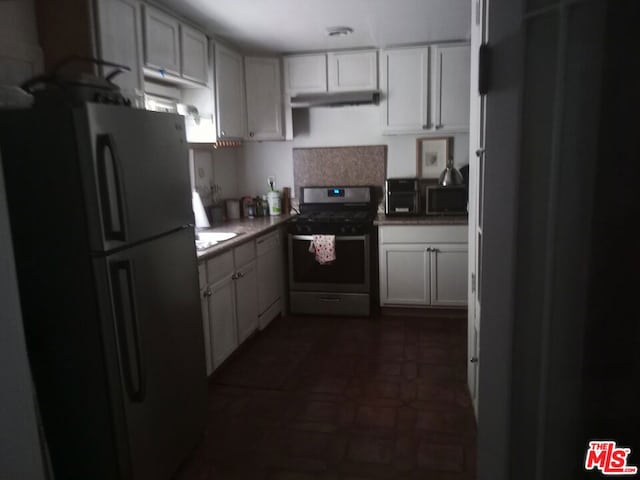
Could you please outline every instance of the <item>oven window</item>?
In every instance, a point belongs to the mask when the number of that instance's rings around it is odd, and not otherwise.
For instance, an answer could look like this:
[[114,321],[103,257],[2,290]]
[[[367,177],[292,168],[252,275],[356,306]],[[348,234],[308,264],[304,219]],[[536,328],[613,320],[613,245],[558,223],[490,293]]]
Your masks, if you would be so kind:
[[364,284],[366,272],[365,241],[361,239],[351,240],[342,240],[336,236],[336,260],[329,264],[319,264],[315,259],[314,253],[309,252],[310,240],[301,240],[293,238],[291,244],[293,282],[299,284],[303,283],[324,284]]

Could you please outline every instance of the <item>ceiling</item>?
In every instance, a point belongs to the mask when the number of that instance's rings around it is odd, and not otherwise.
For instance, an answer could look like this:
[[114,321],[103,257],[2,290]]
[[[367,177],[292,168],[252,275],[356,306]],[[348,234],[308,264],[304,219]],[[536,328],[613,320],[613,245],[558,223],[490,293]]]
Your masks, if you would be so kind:
[[[330,50],[367,47],[382,47],[452,40],[461,40],[470,38],[470,18],[471,2],[467,0],[156,0],[205,28],[209,34],[228,41],[246,53],[283,53]],[[347,36],[328,37],[326,29],[333,26],[349,26],[355,31]]]

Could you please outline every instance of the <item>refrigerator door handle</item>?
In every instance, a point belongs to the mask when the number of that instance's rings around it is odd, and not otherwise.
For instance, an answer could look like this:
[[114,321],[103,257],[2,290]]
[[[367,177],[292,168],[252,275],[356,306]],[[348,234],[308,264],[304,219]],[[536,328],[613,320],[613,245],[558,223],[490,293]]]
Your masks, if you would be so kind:
[[114,138],[111,134],[97,134],[97,166],[100,196],[105,240],[115,240],[126,241],[126,232],[124,214],[122,177]]
[[139,320],[135,301],[134,282],[134,274],[131,261],[126,260],[114,262],[110,265],[115,309],[115,324],[121,368],[123,373],[125,386],[129,397],[132,402],[142,402],[145,397],[145,371],[142,357]]

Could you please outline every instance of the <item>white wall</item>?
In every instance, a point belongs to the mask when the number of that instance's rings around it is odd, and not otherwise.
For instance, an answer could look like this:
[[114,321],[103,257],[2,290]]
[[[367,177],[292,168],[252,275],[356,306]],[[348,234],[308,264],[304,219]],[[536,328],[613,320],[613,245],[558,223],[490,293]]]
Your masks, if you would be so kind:
[[42,70],[42,54],[38,44],[36,21],[33,0],[1,0],[0,5],[0,84],[17,84]]
[[218,193],[219,199],[232,198],[236,198],[239,196],[238,185],[238,166],[239,160],[242,156],[242,149],[234,148],[212,150],[214,149],[195,149],[191,151],[191,156],[193,163],[190,167],[192,171],[192,180],[205,205],[211,204],[213,200],[211,197],[211,186],[218,185],[221,189]]
[[[275,175],[277,188],[285,186],[293,187],[293,148],[369,145],[388,145],[387,177],[416,176],[416,139],[425,135],[382,135],[382,106],[365,105],[359,106],[294,110],[294,140],[286,142],[245,142],[243,149],[243,155],[239,162],[238,179],[240,194],[256,195],[265,192],[267,175]],[[454,136],[454,164],[459,167],[468,163],[468,134],[459,134]]]

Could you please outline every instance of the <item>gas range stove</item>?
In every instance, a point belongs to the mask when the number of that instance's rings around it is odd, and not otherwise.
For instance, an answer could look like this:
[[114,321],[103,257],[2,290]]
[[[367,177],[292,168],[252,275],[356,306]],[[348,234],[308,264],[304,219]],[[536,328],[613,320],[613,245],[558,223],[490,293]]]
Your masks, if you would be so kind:
[[[372,267],[375,263],[375,246],[373,220],[378,209],[374,187],[331,187],[306,187],[302,189],[300,204],[301,213],[289,224],[288,247],[289,269],[289,299],[291,314],[369,316],[372,304]],[[320,263],[316,256],[313,235],[335,235],[334,239],[322,239],[334,248],[335,255],[333,261]]]
[[290,233],[305,234],[363,235],[370,232],[377,208],[371,187],[305,187],[302,191],[302,197],[300,205],[301,213],[290,223]]

